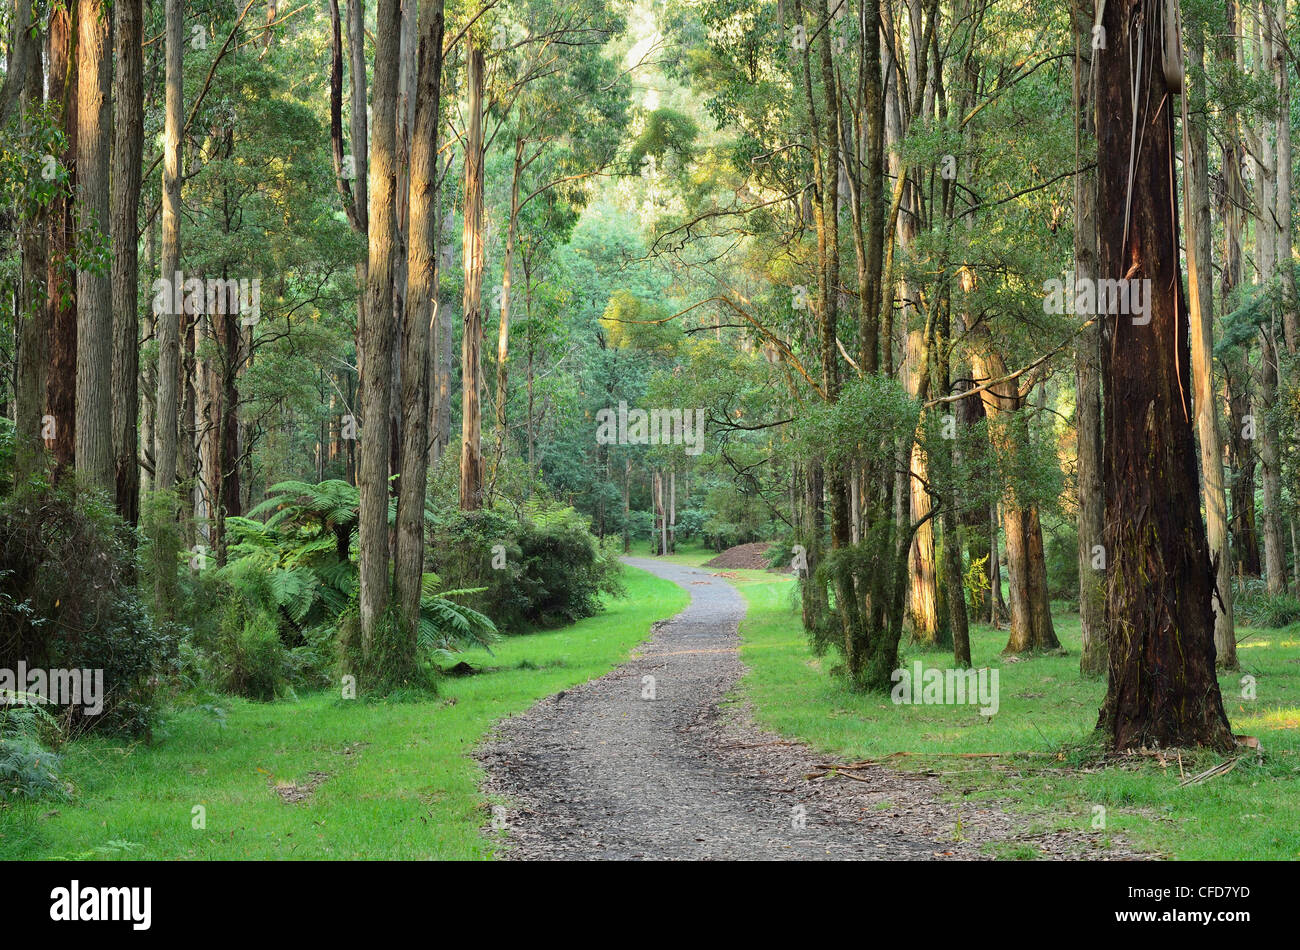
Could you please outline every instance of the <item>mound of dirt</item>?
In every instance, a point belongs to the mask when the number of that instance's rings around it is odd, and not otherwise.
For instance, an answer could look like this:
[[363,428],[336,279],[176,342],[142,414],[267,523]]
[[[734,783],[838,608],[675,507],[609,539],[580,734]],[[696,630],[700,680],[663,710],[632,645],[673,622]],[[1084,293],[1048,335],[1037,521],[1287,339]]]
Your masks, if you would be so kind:
[[771,546],[770,542],[755,542],[735,546],[723,552],[702,566],[712,568],[737,569],[753,569],[760,570],[768,568],[766,553]]

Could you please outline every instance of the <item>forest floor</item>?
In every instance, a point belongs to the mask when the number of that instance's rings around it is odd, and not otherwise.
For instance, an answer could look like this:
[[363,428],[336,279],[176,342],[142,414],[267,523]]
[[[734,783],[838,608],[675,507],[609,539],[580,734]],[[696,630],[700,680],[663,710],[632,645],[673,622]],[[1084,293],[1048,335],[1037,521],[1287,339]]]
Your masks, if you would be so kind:
[[625,664],[601,678],[558,694],[499,726],[481,757],[490,778],[485,790],[503,805],[509,857],[520,859],[918,859],[991,857],[1033,840],[1033,857],[1142,857],[1102,833],[1076,829],[1035,830],[991,800],[977,804],[950,802],[942,784],[929,777],[877,766],[828,772],[827,756],[755,726],[747,704],[729,700],[743,674],[738,626],[746,611],[745,599],[720,574],[663,560],[629,559],[629,563],[680,585],[691,594],[691,606],[673,619],[657,624],[653,638]]
[[[980,624],[971,626],[974,665],[1000,670],[999,713],[987,718],[968,706],[894,705],[887,695],[852,693],[830,672],[835,656],[814,656],[800,623],[794,580],[765,571],[733,570],[717,572],[740,591],[749,609],[740,627],[743,674],[734,696],[752,709],[757,726],[806,743],[832,761],[873,761],[941,783],[946,802],[964,807],[977,803],[1010,811],[1030,826],[1029,836],[983,846],[1000,858],[1044,857],[1039,835],[1065,829],[1091,833],[1112,860],[1134,850],[1169,858],[1197,860],[1297,860],[1300,850],[1300,624],[1281,629],[1237,628],[1240,670],[1219,672],[1220,689],[1234,732],[1258,738],[1263,751],[1240,750],[1230,770],[1184,786],[1183,782],[1226,760],[1214,753],[1185,751],[1114,757],[1101,750],[1094,729],[1106,686],[1104,679],[1084,679],[1078,672],[1080,630],[1077,614],[1061,605],[1053,617],[1064,651],[1037,656],[1003,657],[1008,632]],[[951,652],[903,643],[900,666],[951,667]],[[698,568],[715,553],[683,545],[665,561]],[[841,773],[818,780],[857,785]]]
[[478,648],[463,655],[477,673],[442,679],[436,696],[423,693],[384,701],[342,700],[336,692],[317,692],[263,704],[226,696],[182,696],[162,714],[151,744],[108,737],[87,737],[61,747],[60,775],[69,788],[65,799],[0,803],[0,859],[333,859],[487,859],[498,850],[499,839],[483,832],[493,817],[479,789],[483,776],[472,752],[498,719],[524,710],[541,699],[608,672],[648,637],[653,622],[681,611],[688,599],[679,587],[639,571],[626,572],[626,595],[607,604],[603,613],[563,628],[503,638],[490,653]]

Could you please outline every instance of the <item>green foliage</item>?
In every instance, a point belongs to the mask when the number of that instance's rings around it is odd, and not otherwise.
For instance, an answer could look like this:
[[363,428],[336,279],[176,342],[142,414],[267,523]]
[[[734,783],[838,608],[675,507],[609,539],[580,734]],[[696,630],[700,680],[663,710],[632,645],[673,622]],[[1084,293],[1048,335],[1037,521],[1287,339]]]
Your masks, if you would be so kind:
[[593,539],[586,519],[570,508],[535,504],[514,518],[493,510],[453,514],[436,519],[429,553],[434,569],[445,584],[470,593],[467,601],[504,631],[511,633],[572,622],[598,612],[602,593],[615,595],[621,590],[616,552]]
[[64,789],[59,779],[60,756],[47,750],[42,741],[42,730],[54,730],[54,719],[24,694],[0,696],[0,802],[20,798],[64,797]]
[[1262,628],[1277,629],[1300,623],[1300,597],[1290,593],[1269,594],[1264,580],[1251,578],[1235,588],[1233,605],[1235,617],[1240,623]]
[[[269,497],[250,514],[269,515],[266,521],[235,517],[227,519],[229,562],[190,580],[190,598],[196,609],[191,620],[199,679],[246,698],[268,700],[291,693],[292,688],[326,686],[357,625],[358,571],[353,552],[359,501],[357,489],[337,479],[314,484],[294,480],[271,486]],[[426,659],[445,660],[470,646],[486,646],[496,638],[496,627],[487,616],[453,599],[481,594],[477,589],[441,591],[438,576],[425,573],[415,647]],[[396,624],[395,616],[384,616],[382,623]]]
[[71,732],[99,729],[138,733],[149,729],[159,676],[166,673],[175,649],[175,634],[168,626],[156,624],[141,601],[135,585],[135,563],[126,542],[129,531],[100,494],[67,486],[24,488],[0,500],[0,668],[14,669],[20,660],[30,668],[103,670],[104,708],[99,715],[86,715],[81,707],[68,707],[63,712]]

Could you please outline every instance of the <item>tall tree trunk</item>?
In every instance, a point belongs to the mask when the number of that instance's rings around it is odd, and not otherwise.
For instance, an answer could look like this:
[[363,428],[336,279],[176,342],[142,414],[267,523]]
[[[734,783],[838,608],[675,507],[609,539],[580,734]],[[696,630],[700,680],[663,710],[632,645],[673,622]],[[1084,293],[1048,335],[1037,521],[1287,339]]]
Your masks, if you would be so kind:
[[391,353],[393,345],[393,282],[396,233],[395,168],[396,110],[401,13],[399,0],[380,0],[377,7],[373,89],[372,138],[369,151],[370,197],[366,304],[358,339],[361,379],[361,409],[364,428],[360,447],[359,490],[359,551],[361,664],[370,673],[380,672],[376,638],[381,617],[389,602],[388,476],[389,472],[389,406],[391,395]]
[[[162,205],[161,277],[165,290],[179,280],[183,103],[183,10],[180,0],[166,0],[165,7],[165,132]],[[154,308],[157,324],[159,358],[157,382],[155,469],[155,488],[163,492],[171,491],[176,483],[178,448],[178,415],[180,363],[180,325],[184,315],[169,301],[166,307]]]
[[[1095,323],[1080,334],[1076,352],[1076,396],[1079,606],[1081,629],[1080,672],[1086,676],[1101,676],[1106,668],[1104,570],[1095,569],[1097,548],[1104,543],[1104,489],[1102,475],[1102,431],[1099,362],[1100,326]],[[1073,86],[1076,121],[1076,160],[1087,163],[1095,152],[1094,77],[1092,44],[1093,4],[1090,0],[1075,0],[1074,13],[1076,53]],[[1090,282],[1096,277],[1097,237],[1096,177],[1092,168],[1076,170],[1075,201],[1074,275],[1077,283]]]
[[1286,350],[1294,357],[1300,349],[1300,321],[1297,316],[1300,303],[1297,299],[1294,262],[1292,256],[1292,155],[1291,96],[1287,33],[1287,0],[1274,0],[1270,14],[1269,26],[1271,41],[1273,83],[1278,105],[1276,149],[1276,258],[1280,272],[1282,329]]
[[1231,581],[1231,557],[1226,504],[1222,446],[1215,400],[1213,349],[1213,302],[1208,148],[1203,81],[1204,37],[1202,24],[1194,21],[1189,30],[1190,69],[1183,101],[1186,194],[1184,212],[1187,236],[1188,300],[1193,398],[1200,453],[1200,466],[1209,550],[1216,567],[1215,642],[1218,665],[1232,670],[1237,667]]
[[[1278,355],[1276,306],[1269,305],[1269,318],[1263,329],[1256,390],[1258,401],[1255,414],[1260,442],[1260,458],[1262,466],[1263,505],[1264,568],[1269,594],[1280,594],[1286,590],[1285,550],[1282,531],[1280,450],[1278,428],[1273,418],[1278,380]],[[1276,161],[1274,120],[1266,116],[1261,118],[1254,135],[1256,146],[1253,150],[1257,191],[1255,203],[1256,249],[1260,283],[1269,294],[1274,292],[1273,282],[1277,271],[1278,223],[1276,219],[1278,174]],[[1268,0],[1259,0],[1259,15],[1251,18],[1256,49],[1256,69],[1262,79],[1272,81],[1274,54],[1272,20]]]
[[514,255],[519,211],[520,180],[522,173],[524,142],[523,138],[516,138],[512,171],[509,215],[506,244],[504,250],[497,355],[496,408],[496,437],[498,441],[498,457],[503,456],[506,441],[507,421],[509,330],[512,268]]
[[[922,642],[934,644],[938,636],[938,592],[933,521],[926,519],[913,536],[909,556],[908,612],[913,628],[913,637]],[[930,516],[932,501],[926,489],[927,473],[926,456],[919,443],[913,442],[910,448],[910,517],[914,524]],[[921,328],[909,332],[906,365],[908,391],[914,396],[918,393],[921,376],[930,370],[922,364],[923,345]]]
[[[1150,280],[1148,323],[1135,324],[1130,315],[1106,315],[1102,352],[1102,375],[1104,384],[1107,589],[1109,680],[1098,723],[1116,749],[1193,744],[1229,749],[1233,742],[1215,674],[1212,598],[1214,581],[1203,523],[1195,515],[1199,500],[1190,399],[1188,328],[1179,272],[1173,152],[1173,116],[1161,77],[1159,17],[1149,5],[1144,18],[1134,15],[1142,0],[1108,2],[1103,19],[1108,43],[1098,53],[1098,121],[1100,205],[1099,278]],[[1141,49],[1137,75],[1130,70],[1130,51]],[[1134,124],[1143,131],[1140,154],[1133,136]],[[1142,43],[1133,33],[1146,30]]]
[[139,415],[139,341],[138,210],[141,185],[143,137],[143,105],[142,0],[121,0],[116,6],[113,178],[112,183],[112,240],[113,252],[111,273],[113,321],[112,414],[117,510],[130,525],[139,521],[138,419]]
[[424,518],[428,457],[428,355],[430,326],[437,305],[439,212],[437,141],[439,125],[444,24],[443,0],[425,0],[419,22],[416,106],[411,147],[408,284],[403,329],[402,441],[395,566],[395,583],[406,647],[414,658],[424,561]]
[[[107,240],[110,226],[109,177],[112,138],[111,95],[112,72],[111,31],[112,13],[101,0],[78,0],[78,85],[77,202],[79,231],[96,242]],[[102,262],[78,267],[78,312],[76,402],[76,472],[88,484],[112,494],[115,490],[112,426],[112,320],[110,276]]]
[[68,192],[55,198],[49,212],[50,228],[47,289],[51,343],[46,389],[46,412],[52,419],[52,449],[56,480],[73,468],[75,453],[75,424],[77,337],[77,291],[74,267],[77,229],[74,223],[74,199],[77,177],[77,33],[74,3],[54,7],[51,14],[49,66],[49,99],[59,104],[60,120],[67,144],[59,162],[68,172]]
[[[42,438],[49,355],[49,318],[47,308],[47,257],[49,221],[48,208],[41,208],[20,222],[21,284],[19,299],[20,307],[15,379],[15,414],[14,481],[20,484],[44,465]],[[10,71],[23,68],[26,75],[20,103],[23,117],[23,132],[30,134],[34,131],[35,112],[44,102],[44,76],[40,50],[34,47],[26,56],[25,65],[18,61],[17,51],[11,51]],[[21,12],[16,30],[30,30]],[[31,7],[23,0],[18,0],[20,9],[30,15]]]
[[483,461],[481,451],[481,400],[482,378],[481,355],[483,334],[481,300],[485,263],[483,222],[484,206],[484,148],[483,135],[484,53],[472,44],[467,53],[468,126],[465,137],[465,204],[462,241],[464,265],[462,368],[462,436],[460,478],[460,509],[467,511],[477,510],[482,504]]
[[[1059,647],[1052,620],[1046,582],[1045,555],[1040,517],[1037,504],[1019,502],[1013,492],[1009,492],[1002,502],[1010,599],[1010,636],[1003,653],[1012,654],[1026,651],[1055,649]],[[1023,424],[1018,415],[1024,405],[1016,380],[1009,380],[980,393],[990,422],[990,432],[995,451],[1004,458],[1012,459],[1022,451],[1020,440],[1029,434],[1015,431]],[[968,329],[968,336],[980,347],[971,353],[973,373],[980,384],[1007,376],[1007,368],[1001,354],[992,349],[987,328],[979,324]],[[995,606],[1000,591],[993,590]]]

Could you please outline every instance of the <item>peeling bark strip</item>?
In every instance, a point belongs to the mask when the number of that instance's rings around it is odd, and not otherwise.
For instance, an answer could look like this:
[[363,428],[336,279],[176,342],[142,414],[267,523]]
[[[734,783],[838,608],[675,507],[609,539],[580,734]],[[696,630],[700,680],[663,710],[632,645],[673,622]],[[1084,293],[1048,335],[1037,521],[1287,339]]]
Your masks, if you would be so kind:
[[1200,506],[1191,415],[1187,308],[1181,294],[1172,145],[1173,112],[1164,83],[1152,80],[1160,71],[1160,10],[1151,0],[1108,0],[1103,21],[1108,42],[1098,54],[1099,194],[1104,208],[1118,210],[1132,194],[1127,234],[1122,213],[1100,215],[1099,278],[1152,279],[1151,323],[1140,327],[1121,317],[1107,316],[1102,344],[1102,374],[1104,385],[1107,588],[1106,615],[1109,643],[1109,684],[1099,723],[1118,750],[1153,745],[1209,745],[1227,749],[1233,742],[1215,675],[1214,624],[1211,599],[1214,582]]

